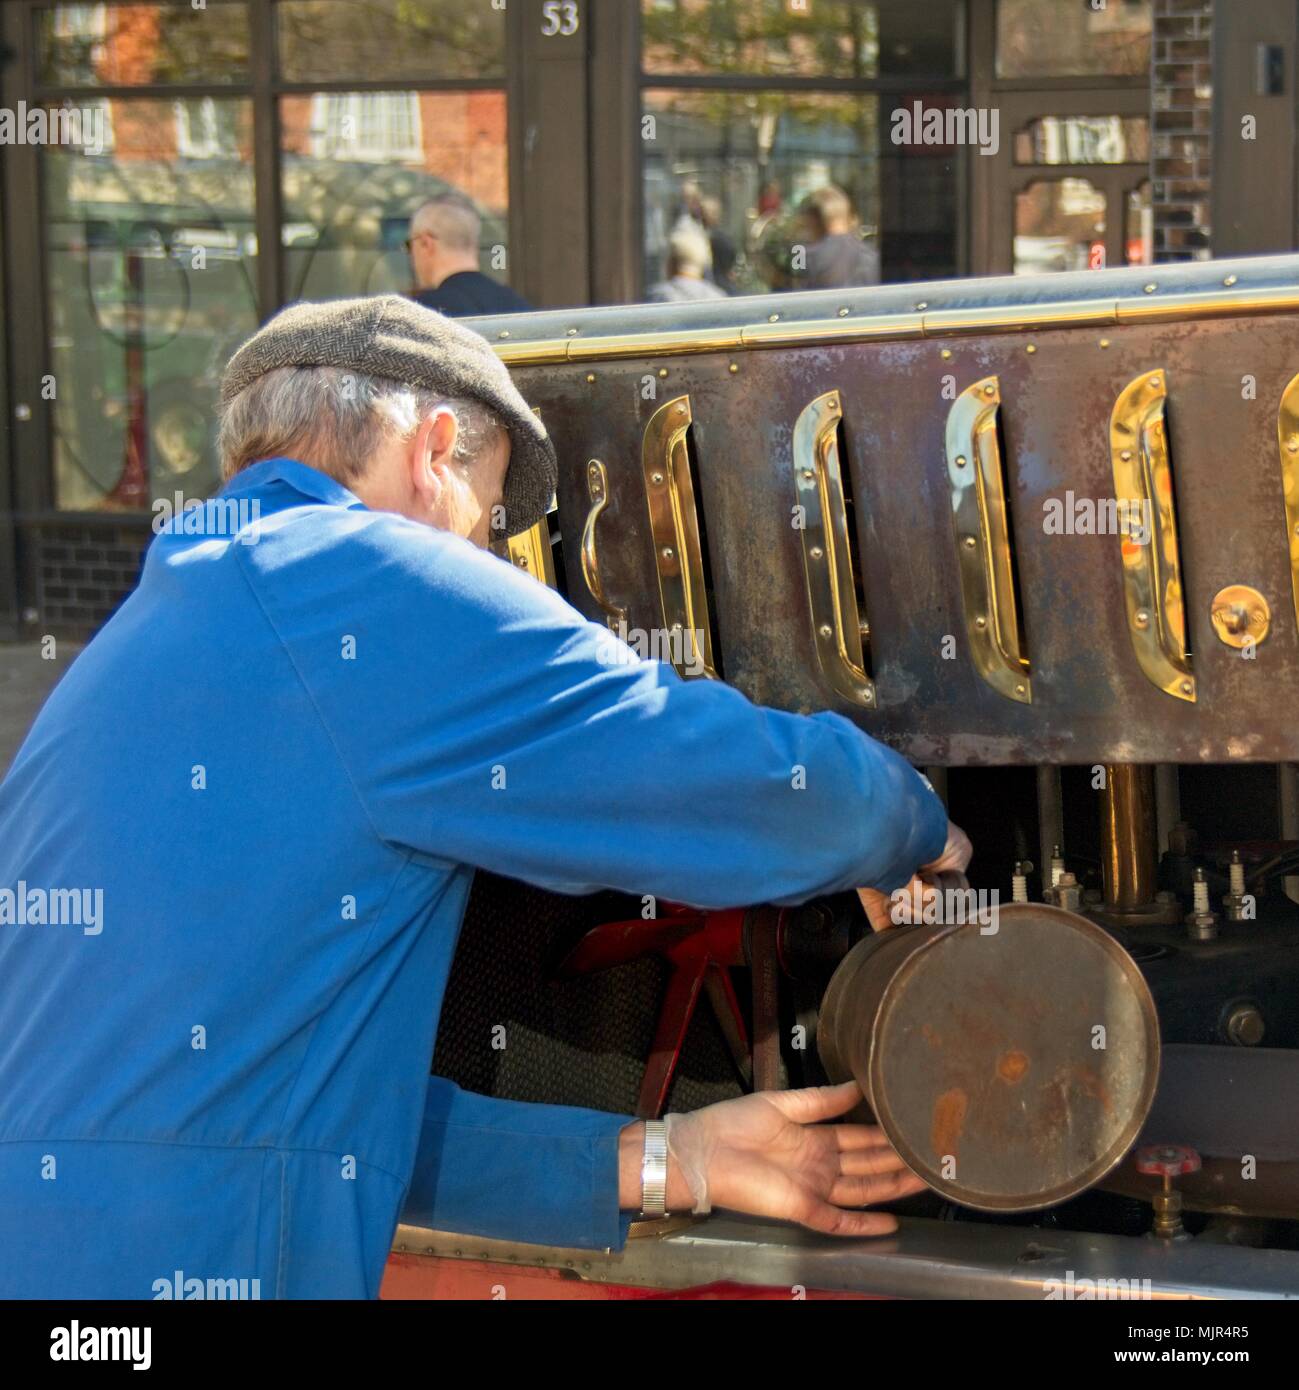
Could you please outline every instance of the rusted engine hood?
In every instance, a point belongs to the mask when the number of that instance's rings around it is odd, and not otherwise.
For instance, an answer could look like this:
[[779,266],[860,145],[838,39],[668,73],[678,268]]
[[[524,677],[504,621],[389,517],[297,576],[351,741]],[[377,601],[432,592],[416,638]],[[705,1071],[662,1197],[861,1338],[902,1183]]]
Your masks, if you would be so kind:
[[[593,618],[649,633],[681,625],[708,635],[707,667],[760,701],[791,709],[835,709],[919,762],[950,765],[1299,759],[1299,647],[1295,579],[1299,545],[1299,297],[1299,256],[1039,277],[980,279],[678,305],[583,309],[473,322],[496,346],[553,435],[561,458],[558,511],[572,601]],[[1150,543],[1087,526],[1119,501],[1149,508]],[[1215,598],[1241,585],[1257,596],[1213,619]]]

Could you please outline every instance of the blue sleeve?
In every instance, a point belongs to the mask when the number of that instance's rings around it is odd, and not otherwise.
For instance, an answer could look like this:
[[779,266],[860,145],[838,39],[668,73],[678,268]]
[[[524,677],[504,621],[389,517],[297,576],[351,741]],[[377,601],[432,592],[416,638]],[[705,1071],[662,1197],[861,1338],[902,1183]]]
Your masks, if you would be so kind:
[[[380,836],[434,859],[472,865],[569,894],[610,888],[708,907],[794,902],[863,885],[892,891],[944,848],[947,820],[943,805],[907,761],[833,713],[803,716],[757,707],[733,687],[707,680],[683,681],[669,665],[643,660],[552,592],[507,564],[452,536],[372,513],[347,546],[323,549],[315,572],[275,591],[278,621]],[[351,659],[340,660],[340,640],[352,637]]]
[[582,1109],[492,1099],[463,1091],[444,1078],[430,1077],[421,1139],[401,1220],[427,1228],[533,1244],[596,1249],[622,1248],[632,1216],[618,1210],[618,1136],[632,1118]]

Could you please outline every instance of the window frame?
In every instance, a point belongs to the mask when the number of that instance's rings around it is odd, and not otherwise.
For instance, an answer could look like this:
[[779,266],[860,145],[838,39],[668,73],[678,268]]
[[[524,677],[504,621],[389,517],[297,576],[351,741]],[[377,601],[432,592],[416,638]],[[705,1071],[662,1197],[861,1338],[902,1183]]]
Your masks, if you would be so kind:
[[[281,142],[280,103],[282,97],[473,91],[501,92],[507,103],[507,178],[511,248],[521,248],[520,165],[523,144],[516,137],[522,93],[520,53],[525,7],[512,4],[506,12],[504,75],[488,77],[358,78],[300,82],[279,77],[275,0],[207,0],[208,5],[243,4],[249,22],[249,71],[244,81],[81,85],[42,83],[38,69],[41,12],[53,8],[59,0],[6,0],[0,7],[0,37],[15,57],[0,73],[0,92],[6,105],[124,100],[155,100],[177,107],[210,99],[244,99],[252,102],[253,221],[257,239],[256,312],[260,322],[285,305],[288,282],[281,236]],[[30,414],[10,435],[7,463],[16,513],[23,522],[138,522],[151,514],[146,510],[102,512],[59,508],[55,484],[53,411],[41,395],[41,376],[48,368],[47,262],[45,240],[48,204],[40,149],[17,145],[7,148],[4,164],[5,220],[5,299],[9,317],[21,321],[23,350],[10,356],[13,401],[27,404]],[[185,9],[189,0],[151,0]],[[526,270],[526,258],[516,255],[515,267]]]
[[[1014,134],[1039,116],[1150,116],[1148,82],[1137,87],[1058,91],[1039,89],[1003,93],[996,99],[1000,107],[1002,127],[999,154],[986,161],[991,167],[987,173],[1000,191],[993,204],[991,222],[984,229],[989,238],[987,271],[994,274],[1014,273],[1015,196],[1032,183],[1067,178],[1083,178],[1105,193],[1107,202],[1105,246],[1107,266],[1112,269],[1125,265],[1125,195],[1149,177],[1150,162],[1063,164],[1016,164],[1014,157]],[[1151,129],[1151,142],[1157,137]]]
[[[1126,179],[1132,189],[1149,177],[1149,164],[1021,165],[1014,164],[1014,133],[1037,116],[1151,116],[1151,73],[1141,76],[997,78],[996,74],[997,0],[967,0],[972,104],[1000,109],[1001,139],[997,156],[972,161],[970,219],[971,251],[969,273],[977,275],[1010,275],[1013,271],[1015,195],[1026,183],[1041,179],[1079,175],[1098,185],[1117,186]],[[1110,268],[1124,265],[1126,205],[1121,199],[1107,212],[1106,255]],[[1158,135],[1152,118],[1150,137],[1153,147]]]

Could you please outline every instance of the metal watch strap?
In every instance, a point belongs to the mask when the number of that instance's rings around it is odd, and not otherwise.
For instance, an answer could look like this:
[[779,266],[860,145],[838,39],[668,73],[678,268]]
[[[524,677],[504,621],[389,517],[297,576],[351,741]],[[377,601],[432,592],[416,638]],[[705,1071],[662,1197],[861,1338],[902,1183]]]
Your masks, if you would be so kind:
[[642,1196],[641,1217],[645,1219],[658,1219],[667,1215],[666,1202],[668,1155],[666,1122],[660,1120],[646,1120],[645,1124],[644,1149],[642,1168]]

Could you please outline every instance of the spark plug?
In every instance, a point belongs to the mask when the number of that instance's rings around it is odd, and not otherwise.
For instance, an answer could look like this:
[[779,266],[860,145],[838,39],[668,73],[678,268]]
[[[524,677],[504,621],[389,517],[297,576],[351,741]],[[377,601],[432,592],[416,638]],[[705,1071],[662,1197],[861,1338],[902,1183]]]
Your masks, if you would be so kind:
[[1233,850],[1229,867],[1229,892],[1221,899],[1227,921],[1238,922],[1245,920],[1245,878],[1244,865],[1238,850]]
[[1027,861],[1020,861],[1015,864],[1012,879],[1012,903],[1025,903],[1029,902],[1028,893],[1028,881],[1027,876],[1033,865]]
[[1189,940],[1198,941],[1211,941],[1218,936],[1217,919],[1210,906],[1209,889],[1204,870],[1197,867],[1194,872],[1193,883],[1193,909],[1186,919]]

